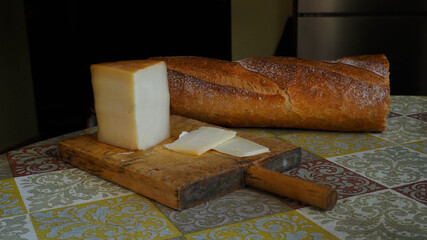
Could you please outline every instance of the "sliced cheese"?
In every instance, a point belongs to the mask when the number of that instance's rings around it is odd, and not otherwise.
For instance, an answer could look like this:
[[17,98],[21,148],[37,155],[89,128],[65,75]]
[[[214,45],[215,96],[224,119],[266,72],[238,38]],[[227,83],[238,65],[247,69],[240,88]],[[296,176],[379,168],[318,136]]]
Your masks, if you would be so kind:
[[269,152],[269,148],[266,147],[259,144],[243,138],[238,136],[235,136],[235,137],[222,144],[215,147],[213,149],[220,152],[230,155],[240,157],[244,157],[251,156],[267,152]]
[[165,145],[165,147],[171,150],[183,153],[195,155],[200,155],[221,144],[227,141],[235,136],[236,132],[232,131],[228,131],[223,129],[210,127],[202,127],[197,130],[194,130],[190,132],[185,134],[181,134],[180,138],[175,141],[175,142]]
[[95,106],[98,128],[98,141],[128,149],[137,150],[145,150],[159,143],[169,137],[170,132],[169,125],[169,105],[170,99],[168,87],[166,64],[162,61],[140,60],[125,61],[95,64],[91,66],[92,82],[94,94]]

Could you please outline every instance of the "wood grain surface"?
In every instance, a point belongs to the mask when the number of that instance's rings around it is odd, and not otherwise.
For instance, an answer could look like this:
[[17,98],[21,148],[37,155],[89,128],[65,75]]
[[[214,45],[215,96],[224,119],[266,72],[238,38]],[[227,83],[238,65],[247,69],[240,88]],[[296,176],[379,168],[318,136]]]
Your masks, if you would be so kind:
[[59,142],[60,159],[81,169],[113,182],[175,209],[185,209],[241,188],[245,186],[245,171],[249,166],[254,165],[277,171],[282,171],[300,164],[301,152],[300,148],[289,143],[274,139],[260,137],[237,130],[237,135],[258,143],[269,148],[270,152],[243,158],[227,155],[211,150],[200,156],[195,156],[179,153],[166,149],[163,145],[177,139],[181,132],[194,130],[204,126],[213,126],[202,122],[178,116],[171,116],[171,137],[160,144],[145,151],[133,151],[98,142],[95,134],[81,136]]

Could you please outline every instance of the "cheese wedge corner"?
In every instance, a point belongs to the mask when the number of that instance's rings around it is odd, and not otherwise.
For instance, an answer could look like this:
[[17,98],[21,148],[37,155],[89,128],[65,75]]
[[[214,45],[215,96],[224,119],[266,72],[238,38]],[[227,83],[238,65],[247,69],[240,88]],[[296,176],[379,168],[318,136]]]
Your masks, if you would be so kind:
[[158,144],[170,136],[169,116],[169,109],[170,99],[168,86],[166,65],[163,61],[141,60],[134,60],[130,61],[125,61],[102,63],[91,65],[92,84],[93,88],[96,114],[98,125],[98,141],[124,148],[134,150],[145,150],[153,146]]

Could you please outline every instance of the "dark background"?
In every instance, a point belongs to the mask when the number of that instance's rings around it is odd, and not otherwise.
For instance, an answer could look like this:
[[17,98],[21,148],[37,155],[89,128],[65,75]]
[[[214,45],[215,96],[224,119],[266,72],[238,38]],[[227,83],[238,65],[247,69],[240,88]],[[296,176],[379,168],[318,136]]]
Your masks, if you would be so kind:
[[94,63],[110,61],[141,59],[157,56],[190,55],[203,56],[231,60],[231,39],[230,0],[218,0],[200,1],[196,0],[176,1],[169,0],[155,1],[131,1],[127,0],[113,1],[45,1],[25,0],[24,4],[26,16],[31,64],[39,131],[42,139],[85,128],[90,109],[93,102],[89,66]]

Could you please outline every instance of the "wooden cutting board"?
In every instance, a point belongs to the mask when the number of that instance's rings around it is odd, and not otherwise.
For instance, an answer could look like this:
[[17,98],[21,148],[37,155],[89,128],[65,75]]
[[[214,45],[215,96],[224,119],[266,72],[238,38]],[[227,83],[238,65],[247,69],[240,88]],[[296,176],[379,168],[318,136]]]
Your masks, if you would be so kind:
[[118,184],[170,207],[179,210],[188,208],[244,187],[248,183],[253,186],[275,192],[274,188],[283,188],[277,180],[271,178],[273,182],[265,182],[263,178],[270,178],[272,173],[283,180],[281,174],[273,171],[282,171],[298,165],[301,159],[301,149],[289,143],[270,138],[265,138],[238,131],[237,135],[258,143],[269,148],[270,152],[249,157],[236,157],[220,153],[212,150],[199,156],[194,156],[175,152],[165,148],[164,144],[175,141],[181,132],[194,130],[204,126],[213,126],[202,122],[178,116],[170,116],[171,137],[160,144],[145,151],[133,151],[98,142],[96,134],[81,136],[59,142],[60,159],[81,169]]

